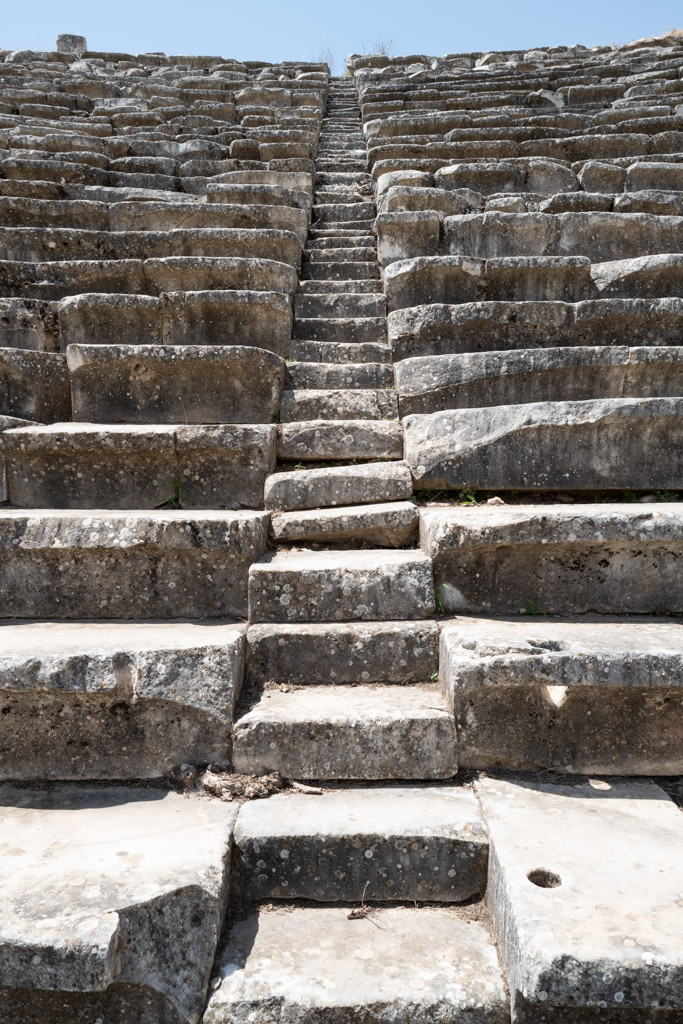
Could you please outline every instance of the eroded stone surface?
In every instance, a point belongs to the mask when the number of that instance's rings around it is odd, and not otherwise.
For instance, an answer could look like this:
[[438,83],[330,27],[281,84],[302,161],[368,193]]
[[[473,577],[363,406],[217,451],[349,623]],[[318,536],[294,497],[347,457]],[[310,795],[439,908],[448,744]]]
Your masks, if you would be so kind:
[[458,1024],[505,1024],[508,1012],[495,950],[483,926],[463,920],[455,909],[387,908],[374,912],[370,918],[349,919],[349,906],[263,910],[234,926],[220,964],[221,987],[212,995],[204,1018],[205,1024],[230,1024],[247,1021],[266,1024],[274,1011],[298,1024],[310,1024],[323,1019],[349,1024],[369,1015],[381,1024],[407,1016],[416,1024],[429,1024],[438,1016]]
[[680,898],[683,875],[680,851],[683,840],[683,815],[656,784],[640,781],[607,783],[584,781],[572,785],[480,779],[476,785],[490,836],[489,882],[487,896],[511,994],[513,1019],[523,1024],[557,1020],[571,1024],[588,1021],[610,1023],[628,1020],[675,1021],[681,1013],[682,912]]
[[12,837],[2,852],[2,907],[0,933],[3,967],[0,1008],[11,1010],[22,1022],[45,1010],[48,997],[60,1022],[84,1011],[107,1020],[124,1021],[121,1010],[137,996],[141,999],[134,1019],[142,1024],[191,1024],[201,1011],[227,899],[231,835],[235,812],[230,805],[158,790],[61,786],[50,790],[22,789],[6,784],[0,787],[0,813],[4,835]]

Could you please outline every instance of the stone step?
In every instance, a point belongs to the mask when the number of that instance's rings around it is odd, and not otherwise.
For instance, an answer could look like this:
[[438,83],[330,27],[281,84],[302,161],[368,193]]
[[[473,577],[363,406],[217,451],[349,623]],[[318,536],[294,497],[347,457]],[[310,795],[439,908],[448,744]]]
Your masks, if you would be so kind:
[[258,687],[271,680],[291,686],[330,684],[401,684],[427,682],[436,677],[439,661],[439,630],[436,622],[432,619],[420,621],[331,623],[262,624],[249,626],[247,633],[247,653],[245,669],[248,685]]
[[376,343],[342,343],[293,339],[290,346],[290,357],[296,361],[334,363],[391,363],[391,349],[387,346]]
[[62,511],[48,509],[20,511],[0,508],[0,618],[34,619],[118,619],[139,620],[247,618],[247,576],[249,565],[264,554],[267,547],[269,514],[262,512],[203,512],[165,511],[131,512],[94,510]]
[[[457,903],[479,896],[485,889],[488,847],[486,832],[476,797],[469,787],[436,785],[327,789],[321,795],[277,794],[268,801],[253,801],[240,808],[235,827],[233,862],[240,894],[251,900],[306,899],[318,902],[419,900]],[[280,855],[283,849],[289,850],[286,859]]]
[[236,771],[249,774],[277,771],[286,778],[313,780],[450,779],[456,772],[456,743],[453,719],[441,694],[429,685],[399,686],[342,686],[307,687],[292,691],[266,690],[250,710],[236,720],[233,732],[233,760]]
[[281,422],[286,423],[303,420],[323,419],[330,420],[364,419],[375,420],[398,419],[398,405],[396,393],[392,390],[361,389],[352,391],[346,390],[283,390],[281,406]]
[[616,346],[574,347],[469,353],[420,357],[399,361],[395,368],[401,416],[464,408],[523,404],[553,401],[572,402],[603,398],[651,398],[683,395],[683,347],[663,346]]
[[323,172],[316,172],[315,177],[315,187],[334,184],[347,185],[351,186],[356,184],[371,185],[373,180],[370,175],[366,173],[362,173],[343,171],[327,171]]
[[683,918],[680,898],[683,870],[679,853],[683,839],[683,815],[661,789],[650,780],[608,782],[592,779],[569,784],[509,781],[481,778],[476,785],[491,838],[487,898],[512,1001],[512,1018],[524,1024],[543,1019],[576,1021],[594,1018],[599,1007],[605,1020],[676,1020],[683,1012],[683,998],[675,980],[683,966],[680,940]]
[[610,504],[536,505],[423,508],[420,513],[421,548],[432,558],[437,596],[445,612],[494,614],[570,614],[592,612],[607,614],[680,615],[683,611],[683,589],[677,563],[683,553],[683,503],[676,502],[644,506],[617,502]]
[[141,425],[86,423],[60,423],[47,426],[32,426],[3,431],[0,435],[0,454],[4,457],[7,501],[16,507],[90,509],[154,509],[175,502],[175,507],[211,509],[262,508],[265,480],[275,467],[277,426],[273,425],[217,425],[205,426]]
[[384,294],[356,292],[352,289],[348,292],[318,293],[311,294],[299,292],[295,297],[295,318],[304,317],[380,317],[384,318],[386,314],[386,302]]
[[418,487],[460,489],[467,481],[475,481],[479,487],[494,489],[551,490],[556,488],[575,491],[645,489],[683,489],[683,460],[671,458],[673,452],[683,452],[683,398],[610,398],[571,402],[541,402],[449,411],[409,416],[404,420],[406,457]]
[[249,346],[227,346],[89,345],[68,345],[66,360],[70,376],[74,420],[96,422],[201,424],[220,423],[272,423],[278,414],[285,367],[282,357],[263,349]]
[[630,775],[675,775],[683,772],[683,630],[679,624],[635,619],[559,622],[542,616],[534,619],[470,619],[463,617],[444,623],[441,633],[441,685],[454,709],[458,734],[459,766],[488,771],[546,771]]
[[376,261],[344,261],[336,260],[332,262],[307,262],[303,264],[301,273],[302,281],[314,280],[343,282],[346,288],[351,280],[380,279],[379,267]]
[[369,235],[350,233],[341,234],[336,232],[333,234],[327,231],[325,235],[319,233],[313,236],[309,236],[307,243],[307,253],[319,249],[337,249],[340,247],[367,248],[374,248],[375,244],[375,239],[373,235]]
[[375,255],[374,249],[369,247],[356,247],[352,245],[344,245],[344,247],[319,249],[305,249],[303,253],[303,263],[309,265],[319,263],[346,263],[373,262]]
[[285,512],[303,509],[314,509],[405,500],[412,496],[413,487],[410,471],[404,462],[376,462],[274,473],[265,481],[265,504],[267,508]]
[[417,535],[419,516],[416,506],[410,501],[395,501],[385,504],[369,504],[356,507],[332,508],[318,508],[314,510],[274,513],[271,519],[271,528],[274,540],[279,544],[317,543],[346,545],[348,541],[362,542],[378,547],[404,547],[414,545]]
[[345,342],[352,338],[355,343],[386,343],[387,336],[386,323],[386,318],[382,315],[377,317],[313,317],[305,318],[299,316],[295,318],[293,330],[294,337],[309,340]]
[[245,627],[240,624],[101,622],[93,623],[20,622],[0,624],[0,690],[3,712],[0,718],[0,778],[20,780],[152,779],[167,776],[181,763],[228,763],[231,753],[230,741],[234,705],[242,684]]
[[320,390],[331,389],[380,389],[394,386],[394,376],[393,367],[384,363],[349,363],[289,362],[286,367],[285,385],[288,390],[310,388]]
[[296,297],[319,295],[331,295],[340,293],[355,294],[371,293],[380,295],[381,299],[385,302],[381,282],[377,280],[331,280],[327,281],[301,280]]
[[268,554],[253,563],[249,571],[249,618],[251,622],[336,622],[362,620],[422,619],[432,614],[435,607],[431,561],[422,551],[393,551],[365,549],[361,551],[288,551]]
[[57,1010],[66,1021],[123,1020],[187,1022],[200,1019],[228,897],[234,806],[160,789],[62,785],[27,789],[7,784],[0,787],[0,813],[4,834],[12,840],[0,850],[3,960],[3,974],[0,986],[0,1013],[5,1021],[50,1021]]
[[223,982],[211,995],[203,1024],[233,1024],[247,1005],[257,1018],[264,1018],[276,1005],[278,1016],[307,1024],[332,1018],[339,1024],[351,1024],[363,1020],[464,1021],[477,1018],[502,1024],[508,1017],[507,1000],[495,950],[485,926],[456,908],[393,907],[376,909],[371,915],[354,913],[352,905],[333,907],[265,907],[234,925],[218,964],[218,976]]
[[312,231],[326,229],[331,233],[337,233],[341,234],[353,231],[373,236],[375,247],[377,243],[374,232],[375,226],[375,222],[374,217],[366,219],[355,219],[352,221],[326,221],[321,224],[314,225]]
[[[71,415],[71,399],[69,385],[69,375],[64,356],[56,353],[34,351],[17,348],[0,347],[0,416],[21,420],[51,422],[57,420],[69,419]],[[367,296],[375,305],[370,307],[374,313],[384,305],[382,297]]]
[[360,459],[366,460],[370,458],[381,460],[401,458],[403,450],[403,431],[400,423],[396,421],[356,420],[341,420],[337,421],[313,420],[279,424],[278,430],[277,453],[278,460],[302,461],[313,460],[318,461]]

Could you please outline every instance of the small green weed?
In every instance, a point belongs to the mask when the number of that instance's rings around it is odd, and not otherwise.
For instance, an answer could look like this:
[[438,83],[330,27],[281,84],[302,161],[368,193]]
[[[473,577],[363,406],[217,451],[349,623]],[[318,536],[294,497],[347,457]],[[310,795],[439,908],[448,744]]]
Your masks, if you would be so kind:
[[466,484],[463,484],[462,488],[459,494],[458,501],[458,506],[477,506],[479,503],[476,497],[476,490],[470,487]]
[[666,502],[676,502],[680,500],[680,496],[678,492],[667,490],[660,491],[655,491],[655,494],[659,501]]
[[638,496],[636,492],[631,490],[625,490],[622,495],[622,500],[626,502],[634,502],[638,500]]
[[184,486],[184,476],[182,473],[176,480],[172,481],[172,491],[168,498],[158,504],[156,508],[168,507],[174,509],[182,509],[182,505],[183,499],[187,497],[187,492]]
[[430,677],[430,681],[434,682],[438,681],[439,677],[439,675],[438,671],[436,671],[431,673]]
[[524,615],[535,616],[545,615],[546,613],[538,603],[527,597],[523,598],[524,608],[520,613]]
[[443,604],[441,598],[440,593],[442,589],[442,585],[436,589],[435,594],[435,599],[438,612],[440,616],[445,616],[446,612]]

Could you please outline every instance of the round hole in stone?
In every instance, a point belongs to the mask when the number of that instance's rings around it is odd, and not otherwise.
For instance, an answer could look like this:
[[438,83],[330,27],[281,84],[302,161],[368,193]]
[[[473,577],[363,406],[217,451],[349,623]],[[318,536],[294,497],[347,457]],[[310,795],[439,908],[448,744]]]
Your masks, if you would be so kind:
[[536,868],[531,870],[527,873],[527,877],[530,882],[539,887],[547,889],[559,887],[562,884],[560,876],[544,868]]

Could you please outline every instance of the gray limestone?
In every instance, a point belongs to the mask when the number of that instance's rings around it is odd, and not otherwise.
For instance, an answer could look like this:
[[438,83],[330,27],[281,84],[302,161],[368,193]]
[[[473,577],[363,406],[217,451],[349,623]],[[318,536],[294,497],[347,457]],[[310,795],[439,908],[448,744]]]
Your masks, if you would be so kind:
[[344,460],[357,458],[400,459],[403,452],[403,431],[400,423],[387,421],[348,420],[339,421],[315,420],[311,421],[282,423],[278,428],[277,453],[279,459],[296,461],[319,460]]
[[480,895],[484,890],[487,866],[487,840],[477,801],[470,788],[422,785],[327,790],[319,795],[277,794],[268,801],[255,801],[241,807],[236,824],[234,863],[241,892],[250,898],[261,900],[304,898],[323,902],[347,900],[424,900],[458,902]]
[[251,509],[262,508],[264,484],[275,463],[276,425],[223,425],[193,426],[63,423],[46,426],[23,427],[3,432],[0,441],[0,452],[5,458],[8,500],[14,505],[27,508],[138,509],[161,507]]
[[0,777],[6,779],[133,779],[162,777],[183,762],[228,762],[234,705],[240,690],[244,659],[244,627],[240,625],[177,623],[25,623],[0,624],[0,690],[3,713],[0,717]]
[[683,816],[661,789],[649,781],[607,782],[587,779],[572,785],[480,779],[476,785],[491,838],[487,897],[511,995],[513,1021],[525,1024],[560,1021],[564,1024],[619,1024],[623,1021],[676,1022],[682,1015],[683,922],[681,909]]
[[55,353],[8,347],[0,349],[0,415],[41,422],[70,419],[71,414],[71,399],[69,389],[69,375],[64,357]]
[[250,710],[237,719],[233,731],[233,763],[236,771],[251,774],[277,771],[286,778],[315,780],[450,779],[457,771],[455,725],[444,698],[431,684],[408,686],[308,686],[288,692],[267,689]]
[[284,362],[280,356],[259,348],[243,346],[69,345],[67,355],[73,401],[73,419],[100,423],[115,422],[138,423],[271,423],[277,418],[284,375]]
[[267,548],[268,514],[263,512],[103,511],[65,511],[42,509],[38,512],[0,509],[0,618],[43,619],[188,619],[245,618],[247,613],[247,577],[250,564],[262,556]]
[[434,599],[431,560],[420,551],[391,551],[370,549],[355,551],[286,551],[269,554],[254,562],[249,573],[249,617],[252,622],[335,622],[363,620],[421,619],[434,611]]
[[246,669],[248,681],[259,684],[274,679],[287,684],[299,685],[312,684],[397,683],[427,682],[438,670],[438,627],[430,618],[424,621],[333,623],[269,624],[252,625],[248,628]]
[[456,613],[542,614],[599,612],[606,614],[683,614],[683,590],[679,563],[683,557],[683,503],[644,505],[612,504],[535,505],[429,508],[420,510],[421,547],[432,559],[436,592],[445,611]]
[[203,1024],[266,1024],[276,1016],[296,1024],[315,1024],[322,1020],[345,1024],[371,1019],[379,1024],[409,1019],[414,1024],[432,1024],[436,1019],[458,1024],[506,1024],[509,1014],[495,949],[483,925],[462,918],[456,909],[395,907],[379,909],[366,917],[352,918],[349,907],[265,908],[235,925],[219,962],[222,985],[211,995]]
[[367,504],[356,507],[328,508],[274,513],[271,518],[271,527],[274,540],[281,543],[306,541],[329,544],[350,541],[363,541],[377,546],[400,547],[413,544],[417,536],[419,513],[415,505],[409,501],[395,501],[382,504]]
[[315,469],[307,469],[276,473],[268,477],[265,484],[265,504],[267,508],[283,511],[312,508],[342,506],[404,500],[412,496],[413,487],[410,469],[405,463],[389,461]]
[[2,848],[0,935],[3,969],[0,990],[0,1012],[6,1021],[52,1020],[56,1024],[97,1019],[120,1022],[133,1019],[140,1024],[195,1024],[201,1014],[227,899],[234,808],[224,804],[154,789],[90,788],[19,789],[9,784],[0,787],[0,813],[3,835],[12,840]]
[[532,619],[477,619],[460,617],[445,624],[441,632],[440,683],[454,708],[458,738],[459,765],[484,770],[555,770],[559,772],[675,775],[683,772],[683,625],[634,618],[611,621],[559,621],[539,616]]
[[398,418],[398,407],[397,396],[393,390],[380,390],[370,389],[348,390],[297,389],[283,391],[281,405],[281,423],[317,420],[389,420]]
[[468,483],[481,488],[502,489],[548,490],[555,488],[575,490],[683,489],[683,398],[607,398],[581,401],[540,402],[438,412],[427,415],[409,415],[404,420],[404,454],[417,486],[458,489]]

